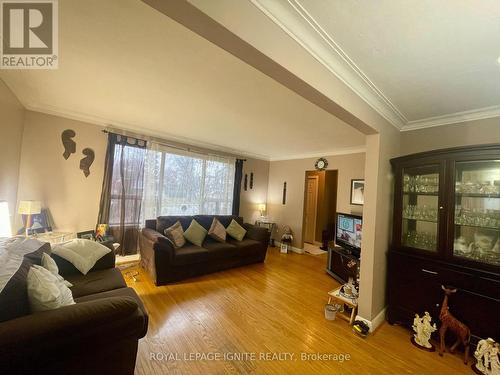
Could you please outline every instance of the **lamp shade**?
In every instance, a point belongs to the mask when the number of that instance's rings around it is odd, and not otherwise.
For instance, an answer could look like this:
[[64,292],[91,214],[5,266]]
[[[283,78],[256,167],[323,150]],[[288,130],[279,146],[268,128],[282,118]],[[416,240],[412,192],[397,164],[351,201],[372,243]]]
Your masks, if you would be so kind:
[[24,215],[30,215],[37,214],[41,213],[41,202],[39,201],[21,201],[20,200],[19,205],[18,213]]
[[266,204],[263,203],[258,205],[258,210],[261,211],[265,211],[266,209]]
[[0,201],[0,237],[9,237],[12,235],[11,228],[10,217],[8,205],[8,202],[4,201]]

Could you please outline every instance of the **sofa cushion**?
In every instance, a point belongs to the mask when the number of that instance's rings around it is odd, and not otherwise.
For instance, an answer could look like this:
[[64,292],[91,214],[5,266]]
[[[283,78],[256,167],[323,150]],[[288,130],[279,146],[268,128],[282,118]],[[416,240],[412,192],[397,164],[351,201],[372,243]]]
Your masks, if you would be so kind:
[[226,229],[227,234],[237,240],[240,241],[245,237],[246,231],[243,227],[234,220],[232,220],[228,227]]
[[42,266],[37,265],[33,265],[28,272],[27,281],[28,296],[29,298],[31,310],[33,312],[52,310],[65,306],[71,305],[75,303],[71,292],[64,282],[64,279],[61,279],[50,271]]
[[175,253],[174,258],[172,263],[175,265],[184,265],[198,263],[206,262],[208,258],[208,250],[204,248],[194,245],[190,245],[190,244],[178,249],[175,249]]
[[56,262],[55,261],[51,256],[46,253],[44,253],[43,255],[42,253],[41,263],[42,267],[43,267],[54,275],[59,281],[64,283],[65,286],[70,287],[72,286],[72,284],[59,275],[59,269]]
[[212,224],[214,218],[215,218],[226,228],[228,227],[232,220],[234,220],[241,225],[243,225],[243,219],[244,218],[233,215],[197,215],[193,216],[193,218],[208,231],[210,228]]
[[231,238],[227,242],[237,248],[236,252],[237,252],[239,256],[248,256],[256,254],[262,251],[262,244],[258,241],[246,238],[241,241]]
[[207,231],[204,227],[200,225],[197,221],[193,219],[190,225],[186,231],[184,232],[184,236],[188,241],[197,246],[202,246],[204,240],[208,232]]
[[189,226],[193,218],[193,216],[160,216],[157,218],[156,225],[156,231],[162,234],[163,234],[165,229],[172,226],[173,225],[178,221],[180,222],[183,229],[184,230],[186,230]]
[[86,275],[78,274],[74,274],[67,276],[67,280],[74,285],[70,289],[75,299],[80,297],[126,287],[126,284],[120,270],[115,268],[90,272]]
[[71,263],[84,275],[88,273],[100,258],[111,252],[109,248],[95,241],[83,239],[72,239],[74,240],[55,245],[52,251],[55,254],[63,258]]
[[0,322],[16,318],[31,313],[27,290],[27,277],[29,270],[32,265],[41,265],[42,254],[50,251],[50,244],[41,242],[34,239],[15,238],[11,239],[5,239],[0,242]]
[[202,246],[208,250],[208,258],[209,260],[229,258],[238,256],[238,248],[234,245],[229,243],[213,242],[205,242]]
[[208,235],[212,238],[219,242],[224,243],[226,240],[226,230],[224,226],[216,219],[218,218],[213,218],[212,224],[208,232]]
[[176,248],[179,248],[185,245],[185,243],[184,232],[181,224],[178,220],[175,224],[165,229],[164,233],[167,238],[173,243]]

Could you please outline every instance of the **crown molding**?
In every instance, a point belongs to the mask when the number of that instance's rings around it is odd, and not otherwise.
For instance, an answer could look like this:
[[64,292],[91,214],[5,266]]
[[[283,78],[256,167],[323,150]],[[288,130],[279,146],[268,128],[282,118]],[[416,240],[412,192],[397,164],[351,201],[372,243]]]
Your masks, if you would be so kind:
[[453,124],[455,125],[470,121],[485,119],[489,118],[500,117],[500,105],[465,111],[438,116],[431,117],[423,119],[411,121],[404,125],[401,131],[410,131],[414,130]]
[[464,122],[496,117],[500,117],[500,105],[459,112],[416,120],[409,121],[342,49],[335,41],[333,37],[325,31],[309,12],[301,5],[300,0],[277,1],[273,0],[250,0],[251,3],[295,41],[319,62],[389,122],[401,131],[407,131],[452,124],[459,124]]
[[197,147],[208,150],[217,151],[239,157],[245,157],[267,161],[271,161],[269,156],[252,153],[221,146],[206,142],[197,141],[190,138],[176,136],[165,132],[153,131],[137,124],[118,122],[112,120],[63,109],[54,106],[46,105],[38,105],[23,103],[26,110],[37,112],[83,122],[102,127],[104,129],[115,129],[128,131],[151,137],[160,138],[166,141],[176,142],[188,146]]
[[348,147],[338,148],[334,150],[329,151],[325,151],[321,153],[316,152],[314,153],[295,154],[286,156],[278,157],[274,157],[270,158],[270,162],[277,161],[281,161],[301,159],[315,158],[324,157],[344,155],[362,153],[366,152],[366,146],[361,146],[359,147]]
[[335,41],[304,8],[297,0],[280,1],[272,0],[249,0],[255,6],[318,61],[396,128],[400,129],[408,122],[406,118],[397,108],[348,56]]

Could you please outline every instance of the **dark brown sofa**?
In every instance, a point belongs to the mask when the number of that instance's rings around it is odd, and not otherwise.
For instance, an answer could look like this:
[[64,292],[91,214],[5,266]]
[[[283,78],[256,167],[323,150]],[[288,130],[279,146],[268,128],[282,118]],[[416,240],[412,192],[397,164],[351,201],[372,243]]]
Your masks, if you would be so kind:
[[87,275],[83,275],[70,263],[55,255],[51,255],[58,265],[61,276],[72,283],[71,291],[76,304],[49,311],[38,312],[5,321],[0,323],[0,374],[46,374],[134,374],[139,339],[145,336],[148,326],[148,315],[140,299],[133,289],[127,287],[121,273],[115,266],[115,252],[110,252],[98,261],[94,267]]
[[[249,224],[244,224],[242,217],[232,216],[198,215],[194,216],[161,216],[154,220],[147,220],[144,228],[140,237],[141,265],[148,271],[157,286],[191,277],[258,262],[263,262],[265,259],[270,235],[266,229]],[[193,218],[208,231],[215,216],[226,228],[233,218],[248,231],[242,241],[235,240],[227,236],[226,243],[221,243],[207,236],[202,246],[199,247],[188,242],[181,248],[175,249],[172,244],[163,234],[165,229],[179,221],[185,231],[189,226]]]

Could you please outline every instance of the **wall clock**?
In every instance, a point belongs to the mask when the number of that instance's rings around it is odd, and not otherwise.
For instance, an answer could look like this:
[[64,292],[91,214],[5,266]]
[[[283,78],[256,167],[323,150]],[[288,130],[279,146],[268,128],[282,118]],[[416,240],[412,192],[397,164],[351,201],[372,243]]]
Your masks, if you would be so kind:
[[322,170],[326,169],[328,165],[328,161],[324,158],[320,158],[316,161],[315,166],[315,168],[318,170]]

